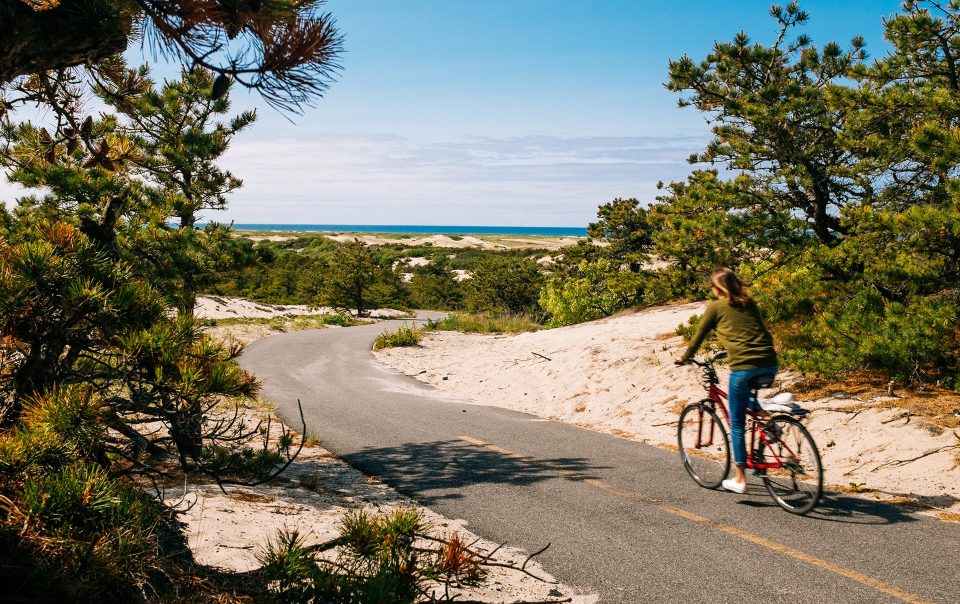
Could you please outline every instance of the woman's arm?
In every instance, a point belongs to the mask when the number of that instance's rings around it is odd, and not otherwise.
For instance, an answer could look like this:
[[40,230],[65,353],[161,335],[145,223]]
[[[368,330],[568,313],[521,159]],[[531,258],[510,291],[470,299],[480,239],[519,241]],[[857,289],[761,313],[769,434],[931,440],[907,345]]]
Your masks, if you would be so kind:
[[697,330],[690,342],[686,351],[679,361],[685,363],[694,356],[705,338],[715,326],[717,319],[717,312],[716,305],[711,303],[707,305],[705,312],[700,318]]

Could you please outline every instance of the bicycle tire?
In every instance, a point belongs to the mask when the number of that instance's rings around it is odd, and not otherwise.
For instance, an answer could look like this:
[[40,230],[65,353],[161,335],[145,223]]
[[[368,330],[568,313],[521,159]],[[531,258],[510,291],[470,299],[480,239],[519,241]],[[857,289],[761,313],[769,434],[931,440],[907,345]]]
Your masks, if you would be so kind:
[[[677,431],[678,445],[682,463],[686,471],[696,483],[705,488],[716,489],[727,476],[730,470],[730,442],[724,425],[712,408],[712,400],[688,404],[681,412]],[[701,441],[705,438],[711,443],[707,446],[697,446],[697,434],[701,434]]]
[[791,513],[800,515],[808,513],[817,505],[823,493],[823,466],[817,445],[807,429],[795,418],[784,415],[778,415],[768,420],[767,424],[778,437],[774,443],[759,447],[764,461],[770,464],[779,458],[783,467],[768,469],[762,477],[767,491],[781,508]]

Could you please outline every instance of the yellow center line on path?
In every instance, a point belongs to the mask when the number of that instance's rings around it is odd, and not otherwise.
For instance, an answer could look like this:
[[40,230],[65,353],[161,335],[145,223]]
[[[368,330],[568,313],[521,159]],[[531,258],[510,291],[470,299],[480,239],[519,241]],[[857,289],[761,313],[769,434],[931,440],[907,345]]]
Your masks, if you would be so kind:
[[[932,602],[912,593],[900,589],[883,581],[835,563],[816,557],[769,539],[676,507],[661,503],[633,491],[620,488],[598,479],[583,479],[583,483],[628,499],[651,505],[663,511],[690,521],[704,524],[722,532],[782,554],[870,587],[880,592],[898,599],[909,604],[933,604]],[[460,439],[472,445],[479,446],[515,459],[542,466],[530,458],[473,437],[462,435]],[[564,475],[577,476],[575,472],[560,472]]]

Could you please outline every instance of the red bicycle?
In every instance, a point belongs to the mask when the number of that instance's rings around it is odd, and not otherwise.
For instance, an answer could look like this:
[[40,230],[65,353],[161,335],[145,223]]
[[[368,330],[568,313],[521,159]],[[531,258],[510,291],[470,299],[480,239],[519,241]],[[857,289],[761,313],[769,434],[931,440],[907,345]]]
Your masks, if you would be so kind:
[[[781,508],[795,514],[805,514],[814,508],[821,498],[823,486],[822,462],[815,442],[805,427],[793,415],[778,413],[764,420],[757,409],[748,408],[745,432],[747,451],[746,467],[760,477],[769,493]],[[714,365],[715,361],[724,357],[724,352],[702,362],[694,360],[692,362],[703,369],[703,378],[708,397],[688,405],[681,411],[678,427],[678,444],[684,468],[699,485],[712,489],[719,487],[730,471],[731,460],[728,430],[729,416],[725,402],[728,394],[718,387],[719,381]],[[755,401],[758,389],[772,386],[772,377],[760,377],[750,381],[751,395]],[[794,414],[802,416],[805,410]]]

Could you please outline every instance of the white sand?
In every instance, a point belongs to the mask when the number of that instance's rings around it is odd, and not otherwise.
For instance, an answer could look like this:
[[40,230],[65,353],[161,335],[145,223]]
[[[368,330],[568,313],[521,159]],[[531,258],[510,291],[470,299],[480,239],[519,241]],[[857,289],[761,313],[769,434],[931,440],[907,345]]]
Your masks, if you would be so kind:
[[313,314],[333,313],[333,309],[323,308],[312,308],[305,305],[274,305],[255,302],[241,298],[213,296],[198,296],[194,315],[201,319],[252,318],[269,318]]
[[538,236],[515,238],[494,235],[479,237],[467,235],[454,237],[446,235],[413,236],[404,238],[390,237],[372,234],[359,234],[343,233],[326,235],[330,238],[340,242],[347,242],[358,239],[371,246],[381,245],[398,244],[406,246],[421,246],[427,244],[440,248],[478,248],[490,250],[524,249],[529,248],[552,250],[558,250],[567,246],[576,245],[583,237],[566,236],[562,237]]
[[434,247],[449,248],[470,248],[474,247],[483,249],[500,250],[509,249],[507,245],[491,242],[471,236],[463,236],[455,239],[446,235],[436,235],[402,238],[393,238],[374,235],[346,234],[327,235],[329,238],[339,242],[350,242],[358,239],[371,246],[381,245],[398,244],[411,247],[429,244]]
[[[198,296],[195,310],[195,316],[200,319],[263,318],[292,317],[306,315],[335,314],[339,310],[329,307],[314,307],[306,305],[274,305],[251,301],[243,298],[220,296]],[[371,310],[364,316],[375,319],[384,319],[404,317],[409,313],[394,309],[383,308]]]
[[[672,361],[683,352],[683,341],[675,333],[675,327],[703,309],[700,303],[653,308],[575,326],[515,335],[468,335],[452,332],[429,333],[419,347],[386,349],[374,353],[382,362],[464,400],[513,409],[660,446],[675,447],[675,423],[682,404],[704,397],[698,370],[693,366],[675,367]],[[825,482],[845,488],[854,485],[895,497],[907,496],[933,507],[946,508],[960,501],[960,474],[956,430],[944,429],[917,418],[889,421],[902,413],[895,409],[867,409],[857,413],[848,407],[862,407],[865,402],[849,397],[803,403],[813,411],[806,422],[820,448],[825,467]],[[942,447],[940,452],[906,463],[901,463]]]

